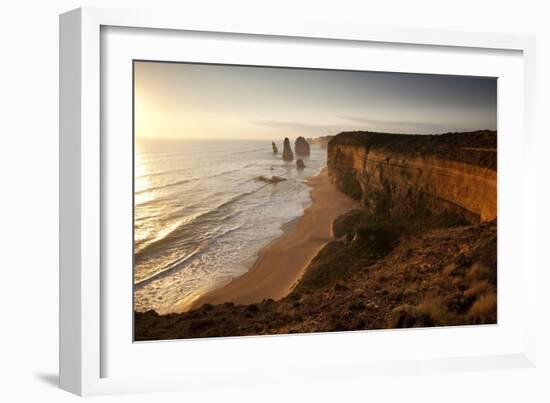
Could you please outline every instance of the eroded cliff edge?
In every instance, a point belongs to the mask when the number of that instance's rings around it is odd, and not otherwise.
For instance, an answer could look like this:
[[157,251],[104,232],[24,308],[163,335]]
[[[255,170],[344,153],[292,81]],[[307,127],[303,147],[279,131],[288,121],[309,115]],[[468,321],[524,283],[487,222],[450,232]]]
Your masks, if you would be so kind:
[[335,184],[345,193],[360,200],[365,207],[342,215],[333,222],[332,230],[334,237],[309,264],[303,276],[289,295],[277,301],[270,299],[247,305],[236,305],[230,302],[218,305],[206,304],[194,310],[179,314],[159,315],[153,311],[135,314],[135,340],[143,340],[339,331],[497,323],[497,258],[496,181],[497,170],[496,133],[488,130],[468,133],[452,133],[433,136],[420,136],[359,132],[340,133],[329,142],[327,156],[329,174]]
[[370,213],[390,212],[393,216],[426,211],[439,213],[448,212],[462,216],[471,223],[490,221],[497,217],[497,136],[495,131],[477,131],[465,133],[450,133],[438,135],[407,135],[369,132],[343,132],[331,139],[328,145],[327,162],[330,178],[342,191],[355,198],[360,199]]

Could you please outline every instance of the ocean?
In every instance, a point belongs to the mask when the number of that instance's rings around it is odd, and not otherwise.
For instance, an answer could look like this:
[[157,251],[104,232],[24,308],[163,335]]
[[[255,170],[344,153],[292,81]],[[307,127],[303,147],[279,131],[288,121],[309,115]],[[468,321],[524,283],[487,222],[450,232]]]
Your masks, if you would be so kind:
[[[326,150],[311,144],[311,156],[302,158],[306,166],[303,171],[297,170],[295,162],[282,161],[282,141],[278,141],[279,154],[272,154],[271,140],[136,140],[135,151],[134,209],[134,308],[138,311],[156,310],[160,314],[171,313],[178,304],[192,300],[206,292],[222,285],[250,270],[262,248],[283,234],[282,226],[301,216],[311,202],[306,179],[319,173],[326,164]],[[261,175],[267,177],[278,176],[287,179],[274,185],[256,180]]]

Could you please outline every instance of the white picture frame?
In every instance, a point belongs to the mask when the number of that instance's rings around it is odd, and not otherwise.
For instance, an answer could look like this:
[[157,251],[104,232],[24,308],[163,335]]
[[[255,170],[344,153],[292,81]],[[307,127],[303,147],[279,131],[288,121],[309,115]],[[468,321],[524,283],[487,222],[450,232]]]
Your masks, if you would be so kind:
[[[125,38],[135,30],[171,33],[167,41],[179,40],[177,35],[191,32],[196,39],[215,32],[217,42],[230,41],[230,37],[251,38],[255,41],[300,41],[301,46],[316,41],[334,49],[356,43],[360,52],[363,45],[395,46],[397,54],[408,46],[447,52],[458,58],[463,54],[514,53],[509,72],[518,83],[514,86],[518,100],[511,104],[518,113],[505,124],[518,130],[517,137],[505,137],[503,153],[499,145],[499,187],[503,180],[521,186],[522,192],[499,191],[499,253],[511,253],[506,246],[514,244],[514,261],[521,267],[515,292],[521,294],[523,312],[535,312],[535,242],[527,241],[535,232],[534,185],[533,132],[535,47],[534,38],[529,36],[345,25],[329,23],[306,23],[297,25],[280,21],[218,21],[146,10],[123,10],[96,8],[80,8],[60,16],[60,383],[62,388],[80,395],[123,393],[276,382],[293,382],[294,378],[330,380],[384,373],[391,375],[433,372],[528,367],[535,364],[534,319],[527,316],[520,321],[511,316],[507,326],[403,331],[372,331],[368,343],[385,340],[419,346],[418,355],[405,355],[398,348],[393,356],[367,359],[360,354],[343,360],[331,355],[314,359],[314,349],[321,346],[354,345],[364,342],[367,333],[233,338],[202,341],[163,342],[162,346],[136,345],[115,326],[120,317],[109,318],[113,302],[112,287],[106,287],[105,279],[117,281],[104,271],[108,266],[104,230],[110,223],[102,210],[108,202],[109,153],[126,147],[127,143],[115,144],[103,137],[110,129],[103,97],[111,92],[110,81],[102,80],[102,74],[106,74],[104,57],[116,57],[103,49],[107,47],[103,33],[114,27],[123,35],[107,42],[119,57],[134,57],[122,51]],[[120,366],[114,371],[107,362],[128,361],[133,354],[144,354],[141,358],[155,356],[167,370],[155,375]],[[220,365],[209,374],[209,365],[199,365],[199,354],[189,354],[202,349],[212,352],[206,361],[225,356],[234,363],[230,366]],[[441,340],[465,340],[466,348],[447,353]],[[270,64],[270,58],[260,52],[238,59],[257,64]],[[470,348],[473,340],[490,340],[497,337],[501,342],[490,352],[481,341],[477,349]],[[182,354],[186,347],[187,363],[168,363],[170,354]],[[277,361],[281,351],[301,351],[288,361]],[[504,155],[513,168],[521,162],[521,169],[500,170]],[[500,208],[515,217],[501,226]],[[249,358],[235,364],[234,351],[239,351]],[[431,342],[441,347],[430,353],[421,349]],[[502,300],[499,276],[499,321],[500,325]],[[472,73],[466,65],[453,72]],[[302,59],[301,68],[317,62]],[[409,64],[405,70],[426,69]],[[186,372],[184,366],[195,368],[193,372]],[[259,356],[264,357],[264,365],[257,362]],[[113,90],[119,94],[123,87]]]

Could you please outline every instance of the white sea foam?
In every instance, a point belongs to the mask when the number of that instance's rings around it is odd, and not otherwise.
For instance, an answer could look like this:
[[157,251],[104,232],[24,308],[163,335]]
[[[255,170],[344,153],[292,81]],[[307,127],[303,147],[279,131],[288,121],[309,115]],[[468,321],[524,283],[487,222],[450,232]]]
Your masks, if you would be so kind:
[[[153,309],[160,313],[168,313],[181,301],[215,288],[244,273],[252,267],[260,249],[282,234],[282,225],[302,215],[305,208],[310,205],[309,190],[305,182],[307,178],[320,172],[326,162],[326,151],[314,146],[310,157],[303,158],[306,168],[302,171],[297,170],[295,163],[282,162],[281,155],[272,155],[270,141],[184,141],[144,142],[136,146],[136,169],[141,179],[139,193],[148,195],[146,201],[135,205],[135,265],[134,269],[135,297],[135,310],[142,311]],[[259,175],[284,177],[286,181],[275,184],[266,184],[256,180]],[[148,176],[146,172],[155,172]]]

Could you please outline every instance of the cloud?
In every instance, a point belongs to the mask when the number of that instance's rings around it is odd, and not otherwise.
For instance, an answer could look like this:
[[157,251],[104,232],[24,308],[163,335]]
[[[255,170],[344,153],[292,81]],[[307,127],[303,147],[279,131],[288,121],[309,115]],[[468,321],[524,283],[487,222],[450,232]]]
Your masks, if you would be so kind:
[[269,120],[260,120],[251,122],[253,124],[282,130],[296,132],[297,135],[307,135],[315,137],[326,135],[334,135],[344,131],[353,131],[358,130],[393,133],[414,134],[437,134],[452,131],[454,128],[444,125],[426,122],[400,121],[388,121],[355,116],[337,116],[337,118],[348,122],[340,124],[312,124],[300,122]]
[[292,130],[300,133],[304,133],[306,132],[318,136],[330,134],[335,134],[349,129],[350,125],[322,124],[311,124],[299,122],[282,121],[272,120],[261,120],[251,122],[257,125],[270,127],[275,129]]
[[337,116],[341,119],[362,124],[356,130],[364,130],[384,132],[414,134],[412,133],[423,134],[430,134],[441,133],[450,131],[448,126],[427,122],[399,121],[391,121],[374,119],[354,116]]

